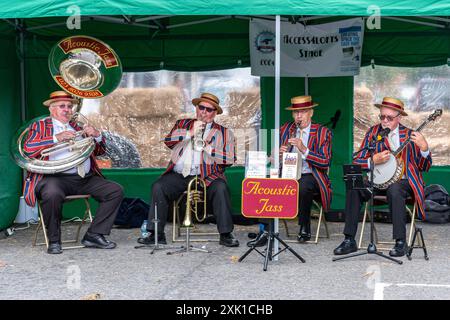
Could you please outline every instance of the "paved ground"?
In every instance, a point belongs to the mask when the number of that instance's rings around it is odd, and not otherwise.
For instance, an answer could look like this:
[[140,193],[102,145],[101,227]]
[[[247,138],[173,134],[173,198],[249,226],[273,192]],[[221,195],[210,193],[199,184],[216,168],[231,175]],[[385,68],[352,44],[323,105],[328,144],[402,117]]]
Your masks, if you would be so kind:
[[[374,255],[367,255],[332,263],[332,251],[341,241],[342,223],[329,223],[332,238],[321,240],[318,245],[291,243],[292,247],[307,260],[303,265],[289,252],[281,253],[279,260],[270,262],[267,273],[263,271],[263,258],[254,251],[242,263],[236,261],[246,250],[247,233],[257,231],[257,226],[236,226],[235,234],[242,244],[237,248],[226,248],[213,241],[205,245],[213,253],[200,253],[192,252],[179,255],[166,255],[166,251],[158,251],[150,256],[148,249],[134,250],[139,229],[114,229],[110,238],[119,244],[115,250],[80,249],[64,251],[62,255],[47,255],[43,247],[31,247],[31,240],[36,226],[17,232],[12,236],[0,241],[0,299],[153,299],[343,299],[450,299],[450,274],[448,270],[450,256],[449,225],[418,224],[423,227],[430,260],[425,262],[421,249],[414,249],[412,262],[402,257],[403,265],[398,265]],[[390,224],[377,224],[380,235],[389,238],[392,228]],[[215,231],[215,225],[201,225],[206,229]],[[293,232],[297,231],[296,225],[289,223]],[[284,238],[284,229],[280,231]]]

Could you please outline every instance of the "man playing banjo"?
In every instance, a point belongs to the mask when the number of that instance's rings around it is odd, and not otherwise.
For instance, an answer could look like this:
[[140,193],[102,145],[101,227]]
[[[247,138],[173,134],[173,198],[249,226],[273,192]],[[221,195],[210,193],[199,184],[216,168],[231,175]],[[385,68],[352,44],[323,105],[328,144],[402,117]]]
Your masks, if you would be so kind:
[[[370,156],[368,149],[363,149],[376,140],[373,158],[375,169],[379,166],[384,167],[391,160],[391,153],[396,150],[410,137],[410,141],[398,155],[404,164],[404,171],[399,173],[398,180],[392,183],[384,190],[375,189],[375,194],[386,194],[393,223],[393,239],[395,239],[395,245],[388,255],[396,257],[405,255],[407,249],[406,238],[406,210],[405,205],[406,199],[410,196],[414,198],[418,206],[419,214],[424,218],[424,183],[421,172],[429,170],[432,163],[431,154],[426,140],[422,134],[405,127],[400,123],[403,116],[407,116],[403,102],[397,99],[385,97],[381,104],[374,105],[380,109],[380,124],[371,127],[366,133],[359,152],[353,160],[354,164],[360,165],[365,169],[369,168]],[[344,240],[334,251],[334,255],[342,255],[357,251],[357,246],[354,238],[357,232],[358,218],[362,202],[370,199],[370,193],[366,190],[348,190],[346,196]]]

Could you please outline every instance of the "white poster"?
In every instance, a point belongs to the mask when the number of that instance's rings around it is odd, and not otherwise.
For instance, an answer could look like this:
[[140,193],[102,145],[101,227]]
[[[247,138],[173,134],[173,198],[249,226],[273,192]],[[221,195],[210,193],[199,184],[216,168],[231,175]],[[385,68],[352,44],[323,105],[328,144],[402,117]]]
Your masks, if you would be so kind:
[[[304,25],[300,23],[281,22],[281,51],[280,55],[281,61],[281,77],[306,77],[351,76],[359,74],[364,27],[363,18],[354,18],[335,22],[317,25]],[[251,73],[255,76],[275,76],[275,22],[253,18],[250,22],[250,43]]]

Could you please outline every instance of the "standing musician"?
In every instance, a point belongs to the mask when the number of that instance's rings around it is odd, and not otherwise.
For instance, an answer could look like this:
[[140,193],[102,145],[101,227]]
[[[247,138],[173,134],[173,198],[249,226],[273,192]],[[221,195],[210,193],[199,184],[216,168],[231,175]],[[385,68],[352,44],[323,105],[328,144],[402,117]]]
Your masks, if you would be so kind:
[[[169,207],[169,203],[177,199],[186,190],[189,183],[194,177],[199,176],[205,181],[207,188],[206,192],[208,205],[207,210],[215,215],[218,230],[220,234],[220,244],[229,247],[235,247],[239,245],[238,240],[232,235],[233,227],[232,214],[230,194],[225,179],[225,168],[232,165],[236,161],[234,136],[232,131],[214,122],[215,116],[223,112],[218,99],[215,95],[208,93],[202,93],[200,98],[196,98],[191,101],[196,108],[196,119],[186,119],[178,120],[163,142],[172,150],[172,158],[165,173],[153,184],[151,196],[151,208],[149,212],[149,222],[155,217],[155,203],[157,207],[157,213],[159,221],[158,230],[158,243],[166,244],[164,229],[167,219]],[[149,236],[137,239],[139,244],[153,244],[155,239],[154,224],[148,223]]]
[[[69,195],[89,194],[100,203],[95,218],[81,241],[84,246],[106,249],[112,249],[116,247],[115,243],[106,239],[103,235],[109,235],[123,197],[123,189],[119,184],[106,180],[101,174],[93,156],[105,153],[105,141],[99,130],[87,124],[83,129],[75,123],[71,122],[73,105],[77,100],[64,91],[55,91],[50,94],[50,98],[43,103],[50,110],[50,117],[33,122],[30,126],[29,132],[24,144],[24,153],[31,158],[41,158],[41,152],[59,142],[74,139],[77,131],[83,131],[86,136],[95,137],[95,149],[88,159],[78,166],[56,174],[41,174],[28,172],[24,187],[24,196],[26,203],[30,206],[35,206],[36,198],[40,200],[40,204],[49,236],[48,254],[62,254],[61,239],[61,228],[62,208],[65,197]],[[71,155],[71,150],[61,150],[56,153],[45,157],[44,160],[57,160],[66,158]]]
[[[319,105],[313,102],[311,96],[299,96],[291,98],[291,105],[285,109],[292,111],[292,116],[294,121],[284,123],[280,130],[280,155],[284,152],[297,152],[299,155],[299,163],[297,169],[297,179],[299,183],[299,224],[300,226],[297,240],[301,243],[311,240],[310,216],[314,195],[320,194],[322,206],[325,211],[329,209],[331,201],[331,184],[327,174],[331,158],[332,134],[330,130],[323,126],[312,122],[311,119],[314,113],[313,108]],[[257,238],[249,242],[248,245],[263,246],[267,241],[267,233],[259,233]]]
[[[367,147],[372,141],[376,140],[375,151],[373,158],[374,165],[382,164],[388,161],[391,151],[395,150],[410,136],[411,141],[402,152],[401,156],[406,166],[406,171],[400,180],[390,185],[385,192],[393,222],[393,239],[395,239],[395,246],[389,251],[389,256],[398,257],[405,255],[407,250],[406,237],[406,213],[405,202],[408,196],[414,196],[420,215],[424,217],[424,183],[421,172],[428,171],[432,163],[431,155],[427,142],[422,134],[405,127],[400,123],[403,116],[407,116],[403,102],[394,98],[385,97],[381,104],[374,104],[380,111],[380,123],[370,128],[366,133],[360,149]],[[358,218],[362,202],[370,199],[370,193],[366,190],[348,190],[346,197],[344,240],[334,251],[335,256],[357,251],[357,246],[354,238],[357,232]],[[361,165],[365,169],[369,168],[370,154],[366,149],[358,153],[352,163]],[[387,128],[391,131],[384,138],[379,135],[380,131]],[[382,190],[375,189],[376,194],[384,194]]]

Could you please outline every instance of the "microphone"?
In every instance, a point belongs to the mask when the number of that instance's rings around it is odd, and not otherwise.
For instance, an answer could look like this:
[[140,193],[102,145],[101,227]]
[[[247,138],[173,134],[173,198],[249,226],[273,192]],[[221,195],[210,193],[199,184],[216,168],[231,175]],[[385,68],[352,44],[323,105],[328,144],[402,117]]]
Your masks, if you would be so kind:
[[330,119],[332,124],[331,128],[334,129],[335,129],[337,123],[339,119],[341,114],[341,110],[339,109],[338,109],[333,117]]
[[380,141],[384,138],[383,137],[387,136],[390,132],[391,131],[390,128],[383,128],[385,129],[381,129],[378,133],[376,137],[376,141]]

